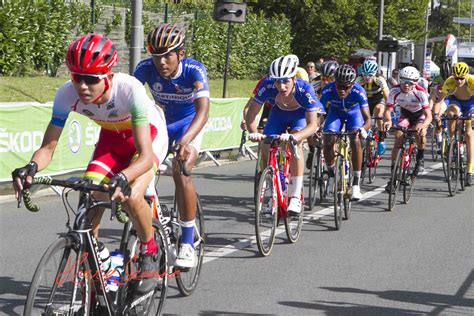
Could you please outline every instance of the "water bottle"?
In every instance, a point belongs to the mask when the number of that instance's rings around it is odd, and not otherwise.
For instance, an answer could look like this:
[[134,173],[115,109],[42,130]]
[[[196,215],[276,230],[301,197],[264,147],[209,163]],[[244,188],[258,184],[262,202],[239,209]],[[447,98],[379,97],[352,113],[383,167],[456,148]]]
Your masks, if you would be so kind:
[[286,189],[286,184],[285,180],[284,173],[283,171],[279,171],[280,181],[282,188],[283,193]]
[[111,261],[109,277],[107,281],[108,290],[115,292],[118,290],[121,279],[121,274],[123,270],[123,263],[124,257],[117,249],[110,254],[111,258]]
[[99,252],[98,254],[102,262],[101,267],[102,272],[105,274],[110,269],[111,263],[110,255],[109,251],[106,246],[102,242],[98,242],[98,246]]

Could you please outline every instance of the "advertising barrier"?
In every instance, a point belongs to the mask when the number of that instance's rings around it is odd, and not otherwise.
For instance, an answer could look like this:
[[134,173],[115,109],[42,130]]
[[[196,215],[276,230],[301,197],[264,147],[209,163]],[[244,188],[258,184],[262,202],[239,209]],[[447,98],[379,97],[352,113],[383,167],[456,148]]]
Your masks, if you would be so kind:
[[[11,173],[13,169],[23,166],[28,162],[34,151],[40,147],[47,125],[51,118],[52,103],[43,104],[32,102],[21,102],[19,103],[0,103],[0,182],[11,181]],[[51,163],[48,168],[42,171],[41,175],[54,175],[79,170],[84,170],[89,161],[99,134],[100,127],[87,117],[73,112],[68,118]],[[232,99],[211,99],[209,119],[205,127],[205,132],[201,147],[201,151],[215,151],[239,147],[241,137],[240,122],[242,118],[242,110],[248,99],[242,98]]]

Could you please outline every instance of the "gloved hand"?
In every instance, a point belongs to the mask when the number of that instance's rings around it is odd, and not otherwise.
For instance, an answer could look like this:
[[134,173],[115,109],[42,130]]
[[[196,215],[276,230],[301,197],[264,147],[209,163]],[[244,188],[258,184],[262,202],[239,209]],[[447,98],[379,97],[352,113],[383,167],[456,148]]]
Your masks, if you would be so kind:
[[367,131],[362,127],[359,129],[360,136],[364,139],[366,139],[368,135]]
[[284,133],[280,135],[280,141],[284,142],[288,142],[293,139],[294,139],[294,136],[292,134],[288,133]]
[[256,142],[263,140],[265,137],[265,135],[257,132],[258,133],[250,133],[248,136],[249,140]]
[[131,188],[126,177],[123,173],[120,172],[113,176],[110,180],[108,184],[107,184],[111,190],[112,195],[111,198],[113,200],[119,196],[119,193],[117,192],[117,188],[120,188],[123,195],[126,200],[131,194]]
[[32,179],[35,175],[37,173],[38,167],[37,163],[33,161],[32,161],[23,167],[15,169],[11,174],[12,175],[13,183],[17,197],[18,197],[18,192],[22,190],[23,190],[24,185],[27,189],[30,186]]

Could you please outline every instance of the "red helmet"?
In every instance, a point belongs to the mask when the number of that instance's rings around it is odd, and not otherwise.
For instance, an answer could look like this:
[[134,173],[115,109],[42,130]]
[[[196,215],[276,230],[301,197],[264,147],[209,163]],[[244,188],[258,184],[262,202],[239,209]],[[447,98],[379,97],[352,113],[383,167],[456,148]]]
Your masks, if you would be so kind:
[[72,73],[87,74],[105,74],[111,71],[118,58],[117,52],[111,40],[99,34],[87,34],[73,41],[68,48],[66,64],[68,68]]

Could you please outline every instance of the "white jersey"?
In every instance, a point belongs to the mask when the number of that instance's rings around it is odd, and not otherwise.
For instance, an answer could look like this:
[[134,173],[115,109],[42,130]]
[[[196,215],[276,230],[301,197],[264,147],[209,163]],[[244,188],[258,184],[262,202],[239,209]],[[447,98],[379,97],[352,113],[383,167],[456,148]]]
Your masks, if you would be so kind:
[[403,109],[407,110],[413,113],[417,112],[423,109],[429,109],[429,104],[427,91],[424,88],[417,84],[409,93],[405,93],[401,90],[400,86],[396,86],[390,90],[388,101],[388,105],[392,108],[397,104]]

